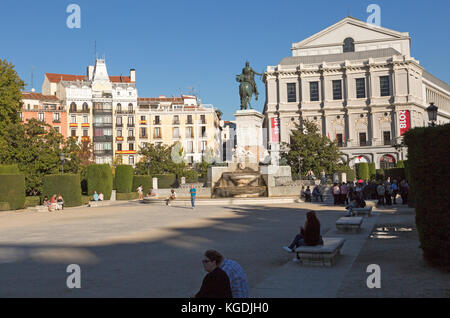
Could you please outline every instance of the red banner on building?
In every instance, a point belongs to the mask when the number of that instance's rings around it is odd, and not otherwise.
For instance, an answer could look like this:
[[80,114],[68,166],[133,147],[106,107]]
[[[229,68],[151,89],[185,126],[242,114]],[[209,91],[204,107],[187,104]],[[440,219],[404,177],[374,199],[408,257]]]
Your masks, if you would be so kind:
[[402,110],[398,112],[399,116],[399,119],[400,135],[402,135],[408,131],[409,131],[410,127],[410,112],[407,110]]
[[272,142],[279,142],[280,130],[279,123],[279,119],[277,118],[271,118],[271,124],[272,138]]

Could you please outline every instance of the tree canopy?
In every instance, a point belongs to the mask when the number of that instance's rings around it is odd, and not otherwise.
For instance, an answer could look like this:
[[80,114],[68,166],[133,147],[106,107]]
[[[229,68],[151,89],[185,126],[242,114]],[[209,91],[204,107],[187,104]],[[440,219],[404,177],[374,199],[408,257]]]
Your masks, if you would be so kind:
[[290,143],[282,143],[281,148],[281,158],[284,159],[291,168],[294,174],[302,175],[306,175],[308,171],[312,169],[317,176],[323,169],[328,175],[334,172],[338,165],[341,153],[338,148],[337,143],[332,141],[328,138],[320,133],[316,124],[304,120],[302,128],[298,124],[295,129],[291,131],[291,136]]
[[25,83],[20,78],[14,69],[14,65],[6,61],[0,59],[0,129],[3,129],[10,124],[20,122],[18,113],[22,107],[22,94],[21,92],[24,88]]

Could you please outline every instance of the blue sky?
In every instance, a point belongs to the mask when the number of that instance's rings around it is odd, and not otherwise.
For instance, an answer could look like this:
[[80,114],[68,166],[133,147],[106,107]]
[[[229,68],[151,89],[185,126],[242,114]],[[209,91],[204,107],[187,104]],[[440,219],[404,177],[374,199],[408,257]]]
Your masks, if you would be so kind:
[[[235,75],[240,73],[247,58],[258,73],[270,65],[275,65],[283,58],[291,55],[291,44],[302,40],[337,22],[348,15],[366,21],[369,15],[365,10],[372,2],[381,6],[381,26],[398,31],[411,33],[411,53],[430,73],[450,84],[450,2],[445,0],[439,1],[355,1],[309,1],[295,0],[264,1],[242,0],[210,1],[198,0],[184,1],[178,0],[154,1],[150,0],[68,1],[57,0],[47,1],[23,1],[2,0],[0,7],[0,59],[6,59],[14,64],[18,73],[28,85],[31,81],[31,70],[34,65],[34,87],[40,92],[45,72],[72,74],[85,74],[87,65],[92,65],[94,60],[94,43],[96,39],[98,56],[105,56],[110,75],[129,75],[129,68],[135,68],[139,97],[174,96],[190,93],[193,86],[204,103],[212,104],[222,110],[226,120],[234,119],[233,114],[239,107],[238,84],[235,80]],[[81,6],[81,29],[69,29],[66,25],[67,16],[66,9],[71,2]],[[262,112],[265,96],[265,86],[257,77],[257,84],[261,94],[258,102],[252,101],[254,107]]]

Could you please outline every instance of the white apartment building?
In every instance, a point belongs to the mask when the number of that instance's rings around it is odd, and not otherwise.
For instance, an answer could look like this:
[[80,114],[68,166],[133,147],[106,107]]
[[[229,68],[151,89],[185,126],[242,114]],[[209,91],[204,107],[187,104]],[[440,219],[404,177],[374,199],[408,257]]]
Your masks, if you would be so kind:
[[290,131],[306,120],[316,123],[324,135],[337,142],[344,155],[342,159],[352,166],[361,162],[375,162],[377,168],[392,167],[397,160],[406,159],[406,153],[397,150],[394,146],[405,132],[411,128],[428,125],[427,107],[433,102],[438,108],[438,124],[450,122],[450,86],[427,72],[418,60],[410,56],[411,39],[408,32],[400,32],[372,25],[351,17],[347,17],[300,42],[292,43],[292,56],[284,58],[276,66],[268,66],[263,78],[266,88],[266,101],[263,112],[265,117],[263,126],[268,132],[270,149],[276,153],[280,148],[280,142],[290,142]]
[[75,75],[46,73],[42,87],[42,93],[46,95],[55,95],[68,112],[68,135],[77,139],[81,137],[85,140],[92,140],[94,145],[94,155],[96,163],[111,163],[114,153],[118,151],[117,144],[113,142],[116,131],[120,131],[122,138],[128,142],[125,151],[129,161],[124,163],[134,164],[136,156],[135,137],[135,111],[137,107],[137,92],[135,80],[135,70],[131,68],[129,76],[109,76],[104,59],[97,59],[94,66],[87,66],[87,75]]

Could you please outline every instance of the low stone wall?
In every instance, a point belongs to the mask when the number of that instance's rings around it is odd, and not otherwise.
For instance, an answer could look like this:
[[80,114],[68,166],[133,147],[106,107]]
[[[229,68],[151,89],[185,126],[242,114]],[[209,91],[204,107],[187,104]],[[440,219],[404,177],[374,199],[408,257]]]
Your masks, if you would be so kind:
[[[179,188],[174,189],[177,196],[177,198],[182,199],[190,198],[190,184],[186,184]],[[196,186],[196,197],[199,198],[211,198],[211,188],[209,187],[200,187]],[[165,199],[168,198],[171,192],[171,189],[158,189],[154,191],[156,192],[156,194],[155,198],[161,199]]]

